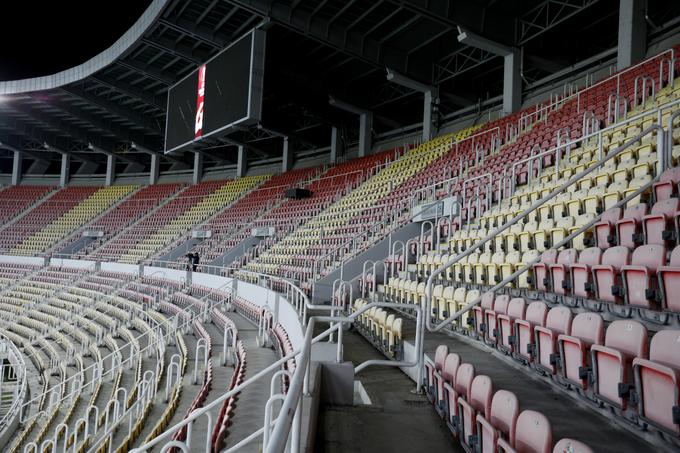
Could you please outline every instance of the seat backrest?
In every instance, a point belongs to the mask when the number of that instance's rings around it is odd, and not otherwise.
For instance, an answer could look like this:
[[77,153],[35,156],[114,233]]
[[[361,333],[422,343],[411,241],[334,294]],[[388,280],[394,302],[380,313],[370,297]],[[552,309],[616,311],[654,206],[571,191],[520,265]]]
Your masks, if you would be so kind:
[[648,332],[646,327],[642,324],[636,321],[630,320],[616,320],[611,323],[606,330],[605,341],[605,346],[612,348],[625,353],[631,356],[646,358],[648,354]]
[[568,307],[562,306],[556,306],[549,310],[546,320],[546,327],[557,333],[570,334],[572,321],[572,312]]
[[525,252],[524,253],[521,258],[521,262],[526,263],[528,263],[535,260],[539,256],[539,252],[534,249],[532,249]]
[[631,263],[636,266],[643,266],[655,273],[660,266],[664,266],[666,262],[666,249],[664,246],[656,244],[649,245],[644,245],[636,248],[633,253]]
[[505,253],[502,251],[498,251],[493,254],[491,260],[492,263],[497,265],[505,263]]
[[445,287],[443,292],[442,293],[442,298],[446,299],[447,300],[453,299],[453,297],[455,289],[453,286],[448,286],[446,287]]
[[548,264],[552,264],[556,263],[557,259],[558,252],[555,250],[551,250],[544,251],[541,257],[541,263]]
[[553,449],[553,453],[595,453],[592,449],[585,444],[579,441],[571,439],[565,438],[556,443]]
[[584,312],[576,315],[572,321],[571,330],[571,336],[575,337],[592,344],[602,344],[604,341],[604,322],[602,317],[598,313]]
[[548,306],[544,303],[539,301],[535,301],[530,304],[527,308],[525,316],[525,320],[535,325],[544,326],[547,316],[548,310]]
[[653,205],[651,212],[654,215],[664,215],[668,217],[672,217],[674,213],[680,209],[680,199],[676,198],[670,198],[658,201]]
[[618,208],[610,208],[603,212],[602,215],[601,221],[604,222],[614,223],[621,218],[621,209],[620,207]]
[[596,265],[601,263],[602,254],[602,250],[598,247],[591,247],[585,249],[580,253],[578,261],[579,264],[584,264],[590,266]]
[[674,248],[674,249],[671,254],[669,262],[670,267],[671,266],[680,266],[680,245],[679,245]]
[[518,452],[537,453],[550,453],[552,445],[552,429],[549,420],[542,414],[538,412],[530,410],[524,410],[519,416],[517,420],[515,442],[515,448]]
[[444,289],[444,287],[442,284],[438,284],[433,288],[432,295],[432,296],[436,298],[438,297],[442,297]]
[[453,385],[456,375],[458,368],[460,365],[461,360],[459,355],[455,353],[449,353],[446,357],[443,367],[442,372],[442,376],[446,382],[448,382]]
[[566,249],[559,252],[557,263],[562,264],[569,265],[567,264],[577,263],[578,253],[576,249]]
[[492,309],[494,304],[495,295],[494,293],[489,291],[490,292],[485,292],[482,296],[481,304],[481,308],[484,310],[488,309]]
[[499,430],[507,435],[511,445],[514,445],[515,435],[515,429],[519,412],[519,403],[515,394],[506,390],[498,390],[493,397],[491,405],[491,414],[489,419],[492,426]]
[[480,290],[475,289],[467,292],[465,299],[466,304],[467,303],[471,303],[473,302],[480,297]]
[[601,261],[603,265],[608,265],[612,266],[616,271],[620,270],[621,266],[628,265],[630,262],[630,251],[627,247],[623,246],[617,246],[615,247],[610,247],[603,253]]
[[660,177],[660,182],[669,182],[676,183],[680,182],[680,167],[676,167],[670,168],[663,172]]
[[646,204],[637,204],[626,208],[623,214],[623,218],[630,219],[634,219],[640,222],[644,216],[648,214],[648,208]]
[[509,302],[510,302],[510,295],[500,295],[495,298],[493,310],[498,314],[506,314],[508,309]]
[[556,224],[556,227],[559,228],[567,229],[573,227],[575,223],[575,221],[574,217],[570,216],[566,216],[559,219]]
[[467,363],[462,363],[458,368],[456,375],[456,379],[454,384],[454,388],[459,395],[470,401],[470,396],[471,385],[475,375],[474,366]]
[[511,318],[518,318],[523,319],[525,314],[526,307],[526,303],[524,299],[520,297],[521,298],[513,298],[509,303],[507,310],[507,315]]
[[471,387],[469,403],[476,411],[483,414],[485,418],[489,418],[491,410],[491,406],[493,394],[493,386],[491,378],[485,375],[479,375],[474,378]]
[[449,349],[447,345],[439,345],[436,349],[435,354],[435,359],[434,361],[436,370],[441,370],[444,364],[446,358],[449,353]]
[[465,300],[466,288],[463,287],[459,287],[455,289],[453,296],[453,300],[457,301],[458,302],[462,302]]
[[672,330],[661,330],[655,334],[651,341],[650,350],[650,360],[678,370],[680,370],[680,330]]

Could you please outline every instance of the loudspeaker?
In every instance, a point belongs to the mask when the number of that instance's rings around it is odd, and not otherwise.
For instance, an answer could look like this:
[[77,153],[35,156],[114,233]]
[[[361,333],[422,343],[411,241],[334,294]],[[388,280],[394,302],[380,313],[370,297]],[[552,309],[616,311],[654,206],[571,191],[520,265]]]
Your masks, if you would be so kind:
[[286,190],[285,195],[287,198],[300,199],[309,197],[313,194],[310,190],[301,188],[292,188]]

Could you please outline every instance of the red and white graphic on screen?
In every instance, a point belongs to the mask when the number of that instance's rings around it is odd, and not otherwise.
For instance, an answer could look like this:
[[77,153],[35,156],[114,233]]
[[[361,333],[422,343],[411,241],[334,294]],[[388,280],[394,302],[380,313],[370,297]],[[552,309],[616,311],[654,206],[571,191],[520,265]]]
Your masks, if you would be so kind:
[[195,138],[197,139],[202,136],[204,105],[205,83],[206,69],[206,65],[202,65],[199,69],[198,74],[197,102],[195,122]]

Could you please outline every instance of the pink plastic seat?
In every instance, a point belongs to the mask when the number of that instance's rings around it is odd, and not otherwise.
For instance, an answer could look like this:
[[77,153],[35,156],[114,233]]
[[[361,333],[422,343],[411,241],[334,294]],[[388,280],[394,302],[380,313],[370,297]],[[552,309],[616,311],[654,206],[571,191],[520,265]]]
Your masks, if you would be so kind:
[[673,217],[676,212],[680,211],[680,199],[676,198],[668,198],[668,199],[657,201],[652,208],[651,214],[644,216],[642,221],[645,240],[645,244],[656,244],[665,245],[676,240],[673,225]]
[[498,439],[498,447],[500,452],[535,453],[550,453],[552,450],[552,429],[549,420],[542,414],[538,412],[530,410],[525,410],[518,416],[515,433],[515,443],[514,447],[503,439]]
[[680,436],[680,330],[663,330],[655,334],[651,341],[649,360],[642,357],[634,358],[633,363],[636,386],[640,396],[638,410],[642,419],[656,427],[675,436]]
[[621,269],[623,281],[625,286],[626,302],[630,305],[640,306],[646,308],[650,308],[658,305],[661,301],[661,294],[658,288],[657,269],[666,264],[666,248],[662,245],[653,244],[641,246],[635,249],[633,253],[630,265],[623,266]]
[[569,278],[569,270],[571,265],[577,262],[578,252],[576,249],[565,249],[560,252],[556,263],[548,265],[552,281],[551,287],[553,292],[563,295],[567,294],[569,289],[571,286]]
[[602,256],[601,264],[592,266],[593,280],[595,284],[597,298],[609,302],[617,302],[621,300],[624,295],[624,290],[621,282],[620,273],[622,267],[630,264],[630,250],[626,247],[622,246],[618,246],[607,249]]
[[586,312],[587,313],[580,313],[574,317],[571,327],[571,334],[560,334],[558,337],[558,343],[561,365],[561,376],[568,382],[586,390],[588,382],[588,372],[590,368],[589,362],[591,346],[595,344],[600,345],[604,344],[604,336],[605,332],[603,319],[599,314]]
[[427,375],[427,386],[426,390],[429,398],[433,404],[437,405],[443,394],[443,384],[440,373],[444,365],[445,360],[449,352],[448,346],[444,345],[439,345],[435,352],[434,365],[425,360],[425,364]]
[[661,266],[657,271],[659,282],[659,287],[661,292],[663,305],[665,309],[675,312],[680,312],[680,297],[676,297],[680,292],[680,246],[677,246],[672,252],[668,266]]
[[553,453],[594,453],[594,451],[584,443],[571,439],[565,438],[556,443],[553,449]]
[[534,280],[534,285],[537,290],[542,291],[549,291],[550,282],[548,278],[549,274],[549,265],[557,263],[557,256],[558,252],[555,250],[548,250],[542,253],[540,262],[533,264]]
[[661,175],[658,182],[653,184],[653,189],[656,201],[664,200],[673,197],[677,197],[678,193],[678,185],[680,182],[680,167],[675,167],[666,170]]
[[591,357],[595,385],[594,394],[597,398],[609,404],[624,410],[627,408],[627,397],[632,384],[632,362],[635,357],[648,358],[648,340],[647,328],[641,323],[630,320],[618,320],[611,323],[606,330],[605,341],[604,345],[592,345],[591,350]]
[[592,276],[592,266],[601,264],[602,250],[597,247],[592,247],[586,249],[581,252],[577,263],[570,265],[571,283],[571,290],[574,296],[587,298],[594,294],[595,291],[591,276]]
[[616,229],[618,240],[618,245],[633,248],[637,245],[643,243],[643,238],[641,235],[641,226],[643,217],[648,214],[648,208],[646,204],[638,204],[631,207],[626,208],[622,218],[616,222]]
[[493,292],[487,292],[482,295],[482,299],[480,304],[472,308],[474,327],[475,331],[479,337],[484,337],[485,327],[486,329],[484,313],[488,310],[492,310],[493,308],[495,296]]
[[536,354],[537,360],[536,364],[537,368],[542,369],[552,374],[556,373],[556,366],[559,361],[559,357],[557,353],[557,340],[559,335],[564,334],[568,335],[571,333],[572,315],[570,308],[562,306],[558,306],[549,310],[546,319],[545,326],[536,326],[534,330],[535,332],[535,340],[537,349]]
[[475,376],[474,366],[470,364],[464,363],[459,365],[453,385],[445,384],[444,389],[447,407],[450,408],[447,424],[454,434],[458,432],[458,428],[460,424],[460,415],[458,410],[459,406],[459,397],[469,401],[472,382]]
[[622,209],[618,207],[607,209],[602,215],[601,220],[593,225],[594,232],[595,244],[601,249],[605,249],[611,246],[616,245],[615,226],[622,216]]
[[[461,359],[459,355],[455,353],[449,353],[446,357],[441,375],[443,380],[442,387],[443,389],[445,384],[452,387],[455,385],[455,381],[458,369],[461,363]],[[454,406],[456,404],[455,400],[452,401],[448,400],[446,392],[443,390],[442,398],[439,402],[439,412],[441,416],[447,420],[450,420],[451,414],[455,413],[456,409]]]
[[519,403],[517,397],[513,393],[506,390],[498,390],[493,396],[490,412],[490,417],[487,417],[482,414],[477,414],[477,428],[479,443],[479,450],[482,453],[495,453],[497,450],[498,439],[503,438],[510,446],[514,447],[515,443],[515,429],[519,412]]
[[493,394],[493,385],[490,377],[483,375],[479,375],[474,378],[471,385],[469,399],[464,399],[460,396],[458,400],[459,408],[459,417],[460,421],[459,430],[459,435],[462,443],[469,447],[473,447],[475,443],[474,439],[477,431],[476,419],[478,414],[482,414],[486,418],[490,417],[490,413]]
[[542,302],[537,301],[531,303],[527,308],[524,319],[515,319],[516,341],[514,352],[516,357],[522,360],[529,362],[533,361],[534,351],[534,330],[536,326],[545,326],[548,312],[548,306]]
[[522,298],[513,298],[508,305],[507,313],[504,315],[498,315],[497,319],[498,327],[498,349],[510,353],[514,352],[516,334],[514,324],[515,319],[524,319],[526,308],[526,301]]
[[493,310],[486,310],[484,313],[485,319],[486,343],[494,345],[498,342],[498,326],[497,317],[500,315],[505,315],[511,298],[507,295],[500,295],[495,298]]

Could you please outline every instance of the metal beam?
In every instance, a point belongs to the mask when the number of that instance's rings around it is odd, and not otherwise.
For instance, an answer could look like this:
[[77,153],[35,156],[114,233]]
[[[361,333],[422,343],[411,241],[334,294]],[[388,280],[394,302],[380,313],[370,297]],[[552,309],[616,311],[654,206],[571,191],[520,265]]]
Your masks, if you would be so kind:
[[600,0],[544,0],[543,2],[525,13],[518,20],[518,28],[519,36],[516,45],[520,46],[537,37],[575,15],[598,2]]

